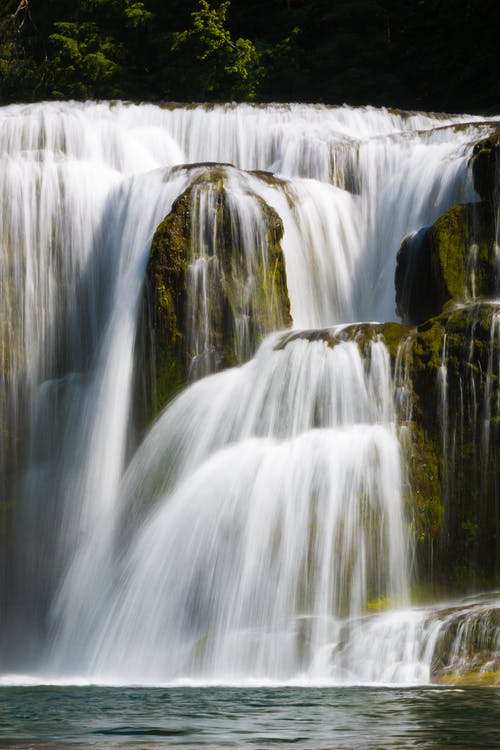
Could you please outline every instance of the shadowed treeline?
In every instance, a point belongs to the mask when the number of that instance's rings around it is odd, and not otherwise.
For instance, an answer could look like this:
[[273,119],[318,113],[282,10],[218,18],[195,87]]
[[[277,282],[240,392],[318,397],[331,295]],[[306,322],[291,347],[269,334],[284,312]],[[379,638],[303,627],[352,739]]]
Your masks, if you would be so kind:
[[500,7],[494,0],[260,0],[167,0],[2,0],[0,11],[0,103],[57,98],[121,98],[137,100],[218,101],[222,100],[289,101],[323,101],[327,103],[371,104],[423,110],[492,112],[500,106],[499,83],[495,64]]

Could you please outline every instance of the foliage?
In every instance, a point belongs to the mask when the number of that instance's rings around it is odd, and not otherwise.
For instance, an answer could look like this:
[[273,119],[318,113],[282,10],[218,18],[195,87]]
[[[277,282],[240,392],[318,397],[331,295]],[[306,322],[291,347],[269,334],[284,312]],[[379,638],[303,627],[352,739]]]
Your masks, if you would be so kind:
[[191,63],[190,72],[195,74],[199,88],[199,96],[206,92],[209,98],[232,99],[255,99],[263,72],[256,47],[249,39],[238,38],[234,42],[227,26],[227,15],[230,5],[229,1],[222,2],[218,7],[212,7],[207,0],[198,0],[197,7],[192,13],[193,23],[191,29],[173,34],[172,52],[177,52],[187,46]]
[[61,85],[50,93],[55,96],[78,98],[89,98],[101,95],[101,91],[114,91],[108,86],[123,71],[118,61],[121,56],[120,51],[111,37],[103,36],[96,23],[80,23],[60,22],[55,25],[57,32],[51,35],[50,40],[54,49],[53,63],[55,79]]
[[38,67],[30,54],[26,38],[26,29],[30,26],[29,5],[28,0],[6,0],[3,8],[0,12],[0,103],[14,100],[19,97],[19,92],[30,92],[30,98],[36,96],[36,92],[43,78],[44,66],[43,60]]
[[114,98],[191,101],[232,99],[366,103],[413,109],[492,112],[500,106],[500,86],[495,66],[500,5],[492,0],[466,0],[458,6],[442,0],[311,0],[139,0],[3,0],[0,9],[0,103],[63,97]]

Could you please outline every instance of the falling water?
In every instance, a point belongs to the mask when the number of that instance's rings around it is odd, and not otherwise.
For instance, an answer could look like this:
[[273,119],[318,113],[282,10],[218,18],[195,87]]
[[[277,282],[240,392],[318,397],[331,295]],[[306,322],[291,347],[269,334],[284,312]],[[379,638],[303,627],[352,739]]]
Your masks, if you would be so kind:
[[[129,468],[125,495],[132,507],[124,516],[122,534],[131,546],[120,563],[125,566],[111,591],[103,591],[104,606],[97,611],[80,604],[78,613],[64,605],[57,644],[58,654],[67,642],[64,664],[71,664],[76,625],[81,651],[76,657],[103,674],[122,672],[125,680],[155,679],[202,675],[223,678],[265,677],[286,679],[303,669],[308,673],[319,651],[331,642],[331,619],[361,614],[368,597],[405,599],[406,565],[399,485],[399,451],[391,405],[387,352],[377,343],[366,366],[355,344],[345,344],[332,350],[320,343],[296,342],[276,352],[269,341],[250,364],[203,381],[178,399],[158,423]],[[160,470],[171,459],[171,443],[176,441],[175,476],[166,481]],[[138,515],[148,517],[140,534],[132,534]],[[90,618],[107,618],[108,626],[90,622],[87,635],[84,625]],[[154,601],[154,609],[145,623],[143,614]],[[202,430],[198,420],[200,407],[205,413]],[[137,508],[138,486],[142,487]]]
[[[471,200],[475,195],[466,165],[479,128],[478,119],[396,114],[369,108],[303,106],[162,108],[145,105],[67,103],[7,107],[0,111],[0,290],[0,348],[4,389],[1,403],[3,509],[9,529],[2,597],[5,634],[2,656],[6,669],[105,680],[162,682],[177,679],[246,680],[416,681],[428,679],[430,656],[421,645],[429,615],[407,610],[368,616],[371,603],[387,599],[395,608],[407,605],[409,557],[402,503],[400,452],[389,357],[383,342],[373,342],[367,351],[348,341],[331,348],[322,341],[267,339],[247,365],[201,379],[180,395],[163,413],[140,445],[134,417],[137,325],[143,281],[154,230],[200,172],[176,166],[209,161],[235,165],[225,187],[247,263],[245,279],[256,279],[251,267],[264,242],[255,195],[274,209],[284,224],[283,247],[294,328],[316,328],[357,321],[394,319],[393,279],[396,254],[403,237],[434,220],[455,202]],[[202,364],[196,376],[210,372],[210,296],[195,291],[211,285],[209,266],[217,264],[217,230],[200,220],[192,264],[190,345]],[[240,297],[235,361],[249,360],[257,344],[246,339],[244,321],[256,293],[250,282]],[[197,186],[194,194],[200,215],[213,212],[214,188]],[[264,170],[280,176],[272,180],[236,170]]]

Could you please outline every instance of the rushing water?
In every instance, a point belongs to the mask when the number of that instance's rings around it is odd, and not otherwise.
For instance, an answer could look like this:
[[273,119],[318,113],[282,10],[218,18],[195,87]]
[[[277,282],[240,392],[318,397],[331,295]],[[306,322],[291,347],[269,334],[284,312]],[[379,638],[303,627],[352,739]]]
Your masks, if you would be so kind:
[[[261,298],[255,270],[266,254],[260,207],[264,200],[283,221],[283,246],[293,325],[295,329],[339,326],[353,321],[395,320],[393,281],[396,255],[403,237],[436,220],[451,204],[476,198],[467,164],[475,140],[488,129],[476,119],[396,114],[384,110],[295,106],[190,108],[68,103],[7,107],[0,111],[0,357],[4,389],[0,405],[3,444],[0,462],[8,529],[2,586],[2,669],[7,681],[87,681],[105,684],[330,684],[420,684],[429,682],[433,650],[445,622],[456,616],[483,628],[481,602],[425,609],[409,608],[411,550],[404,515],[398,411],[388,353],[381,341],[373,341],[363,355],[354,341],[329,348],[324,342],[272,333],[258,348],[245,323],[256,305],[269,309],[269,332],[283,324],[272,299]],[[167,407],[141,442],[136,379],[141,342],[136,340],[142,289],[153,233],[175,201],[190,186],[194,244],[190,251],[187,336],[193,384]],[[220,283],[218,187],[201,179],[209,162],[218,162],[232,221],[231,240],[244,258],[231,280],[237,368],[215,373],[213,287]],[[186,693],[129,693],[132,702],[172,700],[180,712]],[[321,717],[314,746],[323,747],[324,695],[316,691],[310,699]],[[198,693],[195,701],[231,702],[238,693]],[[270,692],[269,701],[283,700],[304,701],[304,693]],[[216,742],[188,726],[186,743]],[[350,699],[335,691],[335,700],[358,702],[378,693],[353,693]],[[115,705],[116,693],[96,692],[89,699]],[[445,419],[446,361],[438,371]],[[448,669],[460,659],[461,623]],[[427,697],[411,692],[402,693],[409,706]],[[41,690],[30,693],[34,705],[52,695]],[[55,693],[75,702],[76,712],[82,693]],[[383,733],[374,743],[406,743]],[[243,694],[250,707],[264,694]],[[490,697],[470,697],[484,707]],[[266,721],[282,721],[271,709]],[[50,729],[38,739],[54,739]]]

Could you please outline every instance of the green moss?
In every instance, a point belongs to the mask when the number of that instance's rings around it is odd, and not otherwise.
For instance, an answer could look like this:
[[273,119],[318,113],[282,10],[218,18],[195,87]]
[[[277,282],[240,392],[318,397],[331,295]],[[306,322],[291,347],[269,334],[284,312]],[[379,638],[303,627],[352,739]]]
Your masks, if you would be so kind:
[[[491,580],[499,566],[496,537],[500,530],[492,521],[496,516],[498,497],[498,464],[500,457],[497,425],[498,384],[499,340],[491,337],[493,317],[498,311],[498,305],[478,303],[473,305],[455,307],[419,326],[411,335],[411,379],[413,391],[413,457],[425,456],[424,465],[429,461],[429,445],[437,460],[431,464],[432,476],[437,471],[439,478],[438,486],[429,487],[417,461],[413,467],[413,485],[424,489],[414,494],[417,537],[421,546],[419,558],[424,569],[438,571],[442,580],[452,582],[460,588],[467,588],[483,580]],[[486,429],[490,432],[488,454],[484,453]],[[440,374],[445,346],[446,366]],[[445,395],[445,414],[441,410],[441,403]],[[435,539],[429,547],[428,538]]]
[[153,395],[155,410],[159,409],[178,392],[187,380],[187,363],[183,352],[184,340],[182,317],[183,300],[186,294],[187,275],[186,235],[189,231],[189,203],[187,194],[182,194],[174,204],[171,212],[158,227],[153,239],[147,273],[152,322],[154,334]]
[[[266,334],[273,330],[290,325],[291,321],[284,259],[280,243],[283,233],[283,225],[276,212],[256,194],[250,194],[258,208],[264,229],[264,246],[249,265],[235,217],[229,189],[226,185],[227,169],[225,165],[197,165],[193,182],[174,203],[170,213],[157,228],[153,239],[147,275],[154,345],[151,357],[154,386],[154,412],[162,407],[187,381],[191,365],[198,352],[189,350],[188,317],[189,292],[188,287],[188,270],[200,227],[192,227],[192,217],[201,193],[206,190],[210,193],[215,213],[212,236],[200,239],[208,244],[210,269],[206,276],[209,304],[210,354],[212,371],[239,364],[252,355]],[[246,325],[248,346],[243,352],[237,336],[238,327]],[[201,315],[194,300],[190,315]],[[273,181],[272,175],[264,174],[265,182]],[[202,321],[195,321],[195,328],[200,330]]]
[[380,596],[375,598],[370,599],[367,603],[367,610],[371,612],[377,612],[384,611],[396,608],[402,604],[396,597],[392,596]]
[[447,299],[462,299],[466,276],[466,236],[464,222],[463,206],[456,206],[452,208],[434,224],[429,233],[429,239],[434,245],[435,250],[432,257],[434,275],[441,280],[444,287],[443,291]]
[[461,301],[490,295],[495,292],[496,276],[496,260],[494,248],[495,241],[493,215],[488,204],[455,205],[429,229],[428,240],[432,246],[432,276],[441,297],[441,306],[448,300]]
[[468,686],[500,686],[500,669],[492,671],[482,670],[469,671],[463,674],[457,673],[451,673],[435,676],[432,681],[437,684],[459,686],[463,687]]
[[403,341],[405,341],[410,333],[410,327],[394,322],[389,322],[381,325],[380,328],[380,333],[387,347],[392,360],[395,360],[398,355],[400,347]]
[[275,347],[276,350],[282,350],[290,343],[299,339],[311,341],[323,341],[330,349],[343,342],[353,342],[357,344],[363,354],[367,355],[370,345],[378,341],[385,343],[392,361],[395,362],[398,354],[399,347],[411,330],[408,326],[394,322],[387,323],[358,323],[346,326],[339,330],[331,329],[318,329],[292,332],[283,336]]
[[495,295],[497,282],[497,264],[495,238],[495,223],[492,206],[486,203],[455,205],[426,230],[422,230],[415,237],[405,239],[399,251],[395,278],[397,309],[404,321],[417,324],[438,315],[451,304],[463,303]]
[[410,329],[406,326],[395,322],[387,323],[367,323],[350,325],[342,329],[336,334],[336,338],[340,341],[355,341],[363,352],[367,353],[369,345],[377,341],[383,341],[389,352],[391,359],[395,361],[398,351],[401,342],[409,332]]
[[434,440],[430,439],[427,433],[418,423],[414,423],[411,428],[411,446],[407,462],[408,476],[408,489],[406,501],[410,508],[413,519],[413,525],[415,538],[418,544],[424,545],[427,550],[439,536],[442,528],[443,514],[444,510],[441,495],[442,463],[441,453]]
[[433,681],[437,682],[468,685],[481,684],[496,684],[500,676],[500,663],[498,659],[498,630],[500,626],[500,609],[493,607],[476,607],[464,612],[462,607],[441,613],[447,617],[440,630],[435,646],[432,658],[431,671]]

